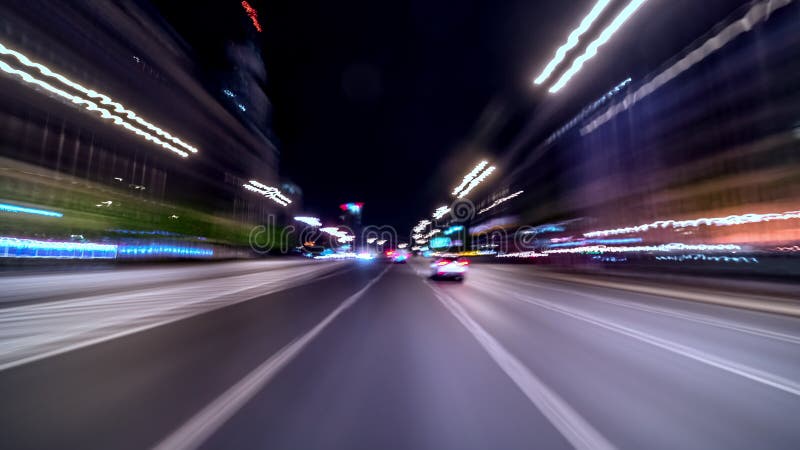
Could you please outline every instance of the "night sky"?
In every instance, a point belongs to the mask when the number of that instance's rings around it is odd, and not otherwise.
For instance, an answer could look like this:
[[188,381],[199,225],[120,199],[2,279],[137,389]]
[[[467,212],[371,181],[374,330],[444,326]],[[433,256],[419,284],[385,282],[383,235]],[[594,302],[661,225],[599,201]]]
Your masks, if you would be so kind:
[[[364,223],[392,225],[403,231],[449,198],[448,192],[482,156],[500,155],[525,124],[537,123],[543,134],[577,112],[579,107],[629,75],[645,75],[743,2],[731,0],[677,0],[670,2],[655,0],[613,38],[587,72],[574,79],[570,94],[551,100],[529,83],[595,1],[467,0],[457,2],[421,0],[389,2],[363,1],[255,1],[250,2],[257,10],[264,30],[261,36],[268,77],[266,91],[274,106],[273,130],[281,152],[281,173],[303,187],[306,212],[333,219],[341,202],[365,201]],[[213,65],[226,39],[237,36],[243,12],[238,2],[198,1],[189,10],[183,2],[156,2],[162,12],[194,49],[203,64]],[[486,134],[480,118],[497,109],[505,112],[494,133]]]

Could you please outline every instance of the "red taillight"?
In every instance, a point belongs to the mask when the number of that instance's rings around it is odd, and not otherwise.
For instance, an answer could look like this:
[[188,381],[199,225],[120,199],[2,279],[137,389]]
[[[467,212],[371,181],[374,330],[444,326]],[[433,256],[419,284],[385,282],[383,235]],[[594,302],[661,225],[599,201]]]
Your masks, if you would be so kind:
[[438,261],[437,264],[439,266],[444,266],[450,263],[449,261]]
[[394,255],[395,252],[393,251],[387,251],[386,254],[387,256],[391,256]]
[[460,261],[459,260],[458,265],[463,266],[467,266],[469,265],[469,261]]

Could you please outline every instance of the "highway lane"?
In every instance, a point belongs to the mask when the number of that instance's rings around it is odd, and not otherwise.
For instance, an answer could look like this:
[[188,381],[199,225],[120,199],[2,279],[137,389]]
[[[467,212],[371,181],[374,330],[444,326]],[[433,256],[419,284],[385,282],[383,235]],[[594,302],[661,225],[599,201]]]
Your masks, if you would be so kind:
[[[121,308],[114,329],[132,332],[104,336],[97,343],[10,366],[0,372],[0,447],[7,448],[202,448],[350,449],[399,448],[507,449],[526,448],[797,448],[800,443],[800,319],[550,279],[529,266],[474,265],[465,283],[429,281],[422,260],[406,265],[355,262],[278,268],[259,274],[226,274],[193,291],[194,282],[138,290],[128,306],[118,305],[120,293],[94,296],[89,304],[79,298],[23,305],[22,309],[61,304],[64,311],[24,315],[17,309],[18,332],[50,323],[52,336],[64,335],[95,310],[113,316],[115,305]],[[164,301],[190,304],[164,324],[136,331],[142,312],[155,307],[162,316]],[[242,289],[225,301],[187,301],[203,290],[215,292]]]

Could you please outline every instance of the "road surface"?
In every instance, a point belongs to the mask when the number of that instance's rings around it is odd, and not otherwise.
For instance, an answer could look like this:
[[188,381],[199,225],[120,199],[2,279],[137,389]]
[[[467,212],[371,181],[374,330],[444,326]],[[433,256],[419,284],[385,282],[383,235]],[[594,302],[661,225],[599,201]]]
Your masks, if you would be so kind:
[[464,283],[427,280],[425,263],[418,260],[406,265],[362,262],[312,262],[279,260],[36,275],[3,274],[0,301],[0,448],[130,448],[409,449],[654,448],[711,449],[800,448],[800,319],[779,315],[549,278],[527,265],[474,265]]

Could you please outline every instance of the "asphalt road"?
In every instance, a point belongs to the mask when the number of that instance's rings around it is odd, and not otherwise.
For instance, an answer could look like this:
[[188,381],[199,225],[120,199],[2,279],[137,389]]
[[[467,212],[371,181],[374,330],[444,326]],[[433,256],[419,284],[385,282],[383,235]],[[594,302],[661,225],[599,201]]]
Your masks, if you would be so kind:
[[411,449],[652,448],[711,449],[800,448],[800,319],[544,277],[531,266],[474,265],[464,283],[428,280],[422,260],[403,265],[361,262],[291,262],[273,261],[73,274],[1,276],[0,311],[0,448],[40,448]]

